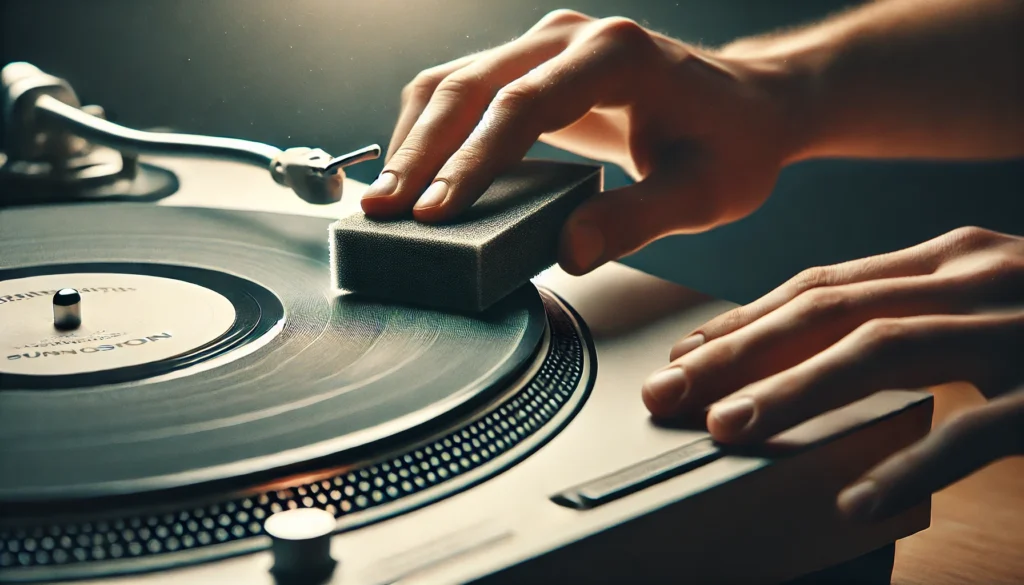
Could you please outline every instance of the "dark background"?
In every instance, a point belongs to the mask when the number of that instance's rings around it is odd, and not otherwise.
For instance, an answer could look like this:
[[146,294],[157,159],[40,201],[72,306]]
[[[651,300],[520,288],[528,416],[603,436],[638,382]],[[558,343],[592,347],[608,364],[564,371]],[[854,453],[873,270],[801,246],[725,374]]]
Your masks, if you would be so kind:
[[[571,7],[595,16],[622,15],[686,41],[714,46],[742,36],[811,21],[857,3],[835,0],[101,0],[2,0],[0,61],[25,60],[70,81],[85,102],[102,104],[117,122],[136,127],[160,127],[265,141],[281,147],[317,146],[336,154],[373,142],[386,146],[396,116],[400,88],[423,68],[510,40],[555,7]],[[749,301],[805,267],[906,247],[964,224],[1024,234],[1024,169],[1020,163],[956,164],[816,161],[787,168],[769,202],[750,218],[702,235],[669,238],[654,244],[626,261],[635,266],[738,303]],[[380,169],[380,161],[353,168],[349,175],[368,182]],[[608,187],[620,186],[627,179],[617,169],[607,168]],[[550,148],[537,147],[534,155],[566,157]]]

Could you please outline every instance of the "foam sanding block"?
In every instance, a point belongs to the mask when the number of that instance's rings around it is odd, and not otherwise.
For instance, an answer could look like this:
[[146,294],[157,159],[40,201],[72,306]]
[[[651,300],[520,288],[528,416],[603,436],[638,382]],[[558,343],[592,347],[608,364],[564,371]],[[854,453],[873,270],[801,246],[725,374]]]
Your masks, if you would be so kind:
[[412,219],[374,220],[360,213],[339,220],[330,227],[331,261],[335,286],[368,297],[400,303],[464,312],[483,311],[557,262],[559,233],[570,213],[585,200],[602,190],[603,170],[601,166],[541,160],[525,160],[496,179],[476,203],[452,222],[432,225],[420,223]]

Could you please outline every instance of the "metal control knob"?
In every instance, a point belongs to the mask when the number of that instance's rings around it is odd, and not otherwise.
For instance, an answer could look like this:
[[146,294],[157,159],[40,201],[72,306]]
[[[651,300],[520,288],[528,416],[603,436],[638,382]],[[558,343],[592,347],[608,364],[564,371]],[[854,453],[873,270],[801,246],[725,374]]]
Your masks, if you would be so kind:
[[323,510],[312,508],[301,508],[277,513],[269,517],[263,527],[271,539],[274,564],[271,570],[278,583],[285,585],[297,584],[310,585],[324,582],[333,571],[336,564],[330,553],[331,536],[336,526],[336,520],[332,514]]
[[55,293],[53,300],[53,311],[54,325],[57,329],[64,330],[70,330],[78,328],[81,323],[81,297],[78,291],[73,288],[63,288]]

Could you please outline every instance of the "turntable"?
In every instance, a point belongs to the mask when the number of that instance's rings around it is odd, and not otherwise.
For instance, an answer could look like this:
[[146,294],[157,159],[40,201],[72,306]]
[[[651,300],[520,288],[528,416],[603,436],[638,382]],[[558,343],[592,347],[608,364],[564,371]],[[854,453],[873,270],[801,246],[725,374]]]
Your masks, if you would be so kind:
[[858,524],[841,519],[833,504],[838,491],[874,463],[924,435],[930,426],[931,398],[921,392],[888,391],[809,421],[755,450],[733,451],[714,444],[701,427],[655,425],[639,400],[639,386],[679,335],[732,306],[615,263],[578,278],[550,268],[482,311],[464,312],[394,303],[332,287],[327,236],[331,222],[357,213],[360,184],[345,178],[344,167],[380,154],[373,146],[337,158],[317,149],[281,150],[246,141],[130,130],[103,120],[101,109],[81,105],[68,85],[23,63],[4,69],[8,148],[0,176],[0,582],[175,583],[317,583],[350,584],[567,581],[782,582],[856,559],[928,526],[927,502],[879,524]]

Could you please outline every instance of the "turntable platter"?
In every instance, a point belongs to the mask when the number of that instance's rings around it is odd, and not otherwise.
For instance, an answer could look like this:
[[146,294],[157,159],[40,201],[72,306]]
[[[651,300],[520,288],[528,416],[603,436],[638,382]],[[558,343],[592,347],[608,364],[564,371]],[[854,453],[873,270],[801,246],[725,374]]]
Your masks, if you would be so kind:
[[[484,403],[529,364],[545,335],[545,311],[538,290],[528,285],[482,315],[460,315],[379,303],[330,290],[327,267],[327,219],[127,204],[17,209],[0,213],[5,252],[0,259],[0,286],[4,286],[0,318],[5,324],[28,311],[43,311],[37,319],[49,319],[50,297],[12,302],[11,282],[29,292],[64,287],[97,288],[104,277],[124,276],[124,280],[159,289],[162,278],[184,288],[160,298],[178,298],[167,314],[183,317],[161,321],[160,333],[188,338],[195,328],[205,329],[192,342],[149,360],[110,361],[109,370],[27,366],[30,360],[57,362],[82,355],[41,355],[14,339],[15,327],[1,331],[0,347],[35,356],[11,358],[0,369],[0,501],[40,501],[145,492],[249,475],[364,449]],[[82,331],[111,310],[129,311],[148,296],[135,294],[104,304],[83,293]],[[202,301],[231,303],[233,319],[214,318],[188,319],[209,307]],[[110,346],[141,338],[133,335],[96,341]]]

